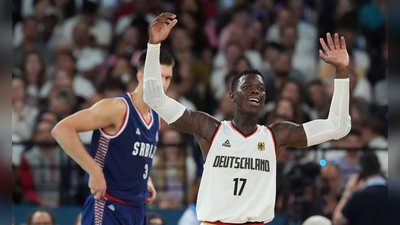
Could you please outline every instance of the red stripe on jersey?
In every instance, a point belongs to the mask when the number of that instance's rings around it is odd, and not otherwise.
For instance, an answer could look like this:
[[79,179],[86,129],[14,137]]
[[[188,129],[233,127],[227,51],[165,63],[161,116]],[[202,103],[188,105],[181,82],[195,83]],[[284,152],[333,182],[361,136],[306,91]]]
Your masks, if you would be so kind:
[[231,120],[230,122],[229,122],[232,128],[234,128],[235,131],[245,138],[248,138],[257,133],[258,129],[259,129],[257,125],[256,129],[254,131],[247,135],[246,135],[241,131],[237,128],[236,128],[232,122]]
[[119,203],[127,205],[131,205],[126,202],[120,199],[116,198],[112,196],[107,193],[105,193],[105,196],[106,198]]

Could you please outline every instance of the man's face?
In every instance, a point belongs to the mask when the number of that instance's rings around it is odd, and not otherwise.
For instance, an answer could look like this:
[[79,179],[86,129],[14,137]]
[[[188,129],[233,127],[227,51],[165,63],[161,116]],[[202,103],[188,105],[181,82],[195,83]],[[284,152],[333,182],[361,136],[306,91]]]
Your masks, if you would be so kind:
[[163,86],[164,92],[167,90],[170,84],[172,78],[173,72],[173,66],[169,65],[161,65],[161,73],[163,82]]
[[340,194],[334,192],[339,192],[341,189],[342,179],[341,175],[337,169],[333,166],[329,165],[325,167],[324,166],[321,172],[321,176],[322,186],[323,190],[326,191],[326,194]]
[[262,78],[260,75],[252,74],[241,76],[236,87],[236,89],[231,92],[230,96],[233,100],[238,108],[242,111],[253,114],[258,114],[259,112],[264,106],[266,95],[265,90],[265,86]]

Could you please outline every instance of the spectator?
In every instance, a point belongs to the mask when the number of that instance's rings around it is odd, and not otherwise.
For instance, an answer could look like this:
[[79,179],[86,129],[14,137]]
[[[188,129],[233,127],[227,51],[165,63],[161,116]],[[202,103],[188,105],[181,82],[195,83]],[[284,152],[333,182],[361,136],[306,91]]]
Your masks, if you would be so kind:
[[198,192],[201,178],[197,178],[189,185],[188,198],[188,206],[184,212],[183,213],[178,222],[178,225],[201,225],[201,220],[200,222],[197,218],[196,211],[196,205]]
[[[292,0],[288,2],[289,8],[282,7],[278,12],[277,18],[275,23],[267,30],[266,36],[266,40],[273,42],[281,43],[281,39],[280,28],[287,26],[296,26],[298,33],[298,39],[296,42],[297,49],[296,51],[300,53],[311,54],[315,54],[317,47],[317,35],[318,35],[316,27],[314,25],[301,21],[302,13],[298,13],[299,9],[301,10],[302,5],[301,1],[296,0]],[[294,1],[301,4],[290,4]]]
[[21,167],[21,177],[24,199],[26,202],[48,207],[55,207],[62,203],[74,203],[74,199],[78,185],[77,177],[78,178],[76,167],[71,163],[69,158],[60,147],[58,147],[56,142],[50,133],[55,124],[51,121],[47,121],[43,120],[38,122],[35,130],[35,134],[33,138],[34,146],[26,152],[23,155]]
[[23,75],[22,76],[26,82],[26,99],[29,104],[34,105],[38,103],[39,97],[39,92],[45,81],[45,74],[46,66],[40,53],[36,51],[32,51],[26,53],[23,60],[22,71]]
[[52,63],[52,55],[50,51],[39,39],[38,27],[38,23],[36,19],[32,17],[29,17],[23,20],[23,32],[24,38],[22,42],[18,45],[13,48],[13,58],[14,62],[17,67],[21,67],[23,62],[23,56],[28,52],[32,51],[36,51],[40,53],[44,60],[46,64]]
[[346,186],[346,189],[335,211],[333,221],[333,225],[341,225],[345,224],[360,225],[365,225],[388,224],[388,190],[387,181],[381,174],[380,164],[376,155],[372,152],[365,152],[363,156],[360,159],[360,173],[352,176]]
[[330,98],[327,92],[325,84],[319,79],[317,79],[310,82],[307,89],[308,94],[312,108],[310,112],[310,119],[315,120],[313,119],[318,119],[327,118],[329,111],[329,101],[328,99]]
[[56,225],[56,219],[55,217],[50,211],[39,209],[30,214],[27,219],[27,225],[36,225],[41,224],[52,225]]
[[263,123],[265,126],[269,126],[271,124],[284,121],[290,121],[295,123],[300,122],[303,120],[299,117],[299,113],[298,108],[294,102],[290,99],[281,97],[283,98],[278,99],[275,104],[275,107],[271,112],[267,113]]
[[343,191],[342,182],[343,184],[343,177],[340,168],[335,164],[329,163],[321,168],[321,172],[320,176],[321,182],[320,192],[321,200],[323,206],[322,210],[322,214],[326,217],[331,219],[333,215],[335,209],[339,201]]
[[332,225],[332,224],[331,220],[328,219],[322,216],[312,216],[308,218],[301,224],[304,225]]
[[286,80],[290,78],[295,80],[300,83],[303,89],[305,82],[305,77],[297,70],[292,66],[291,57],[288,52],[283,52],[279,54],[279,58],[271,64],[271,68],[264,76],[264,80],[266,88],[267,95],[266,102],[275,100],[278,92],[282,87]]
[[12,94],[11,92],[12,98],[12,133],[20,138],[20,142],[26,142],[30,140],[32,136],[33,129],[36,118],[39,113],[38,109],[34,106],[27,104],[26,99],[26,84],[24,80],[20,77],[13,76],[12,79]]
[[122,34],[124,30],[136,21],[141,20],[147,23],[147,27],[143,27],[146,28],[145,33],[147,33],[148,26],[153,22],[156,17],[151,11],[150,13],[151,5],[148,1],[144,0],[135,0],[134,4],[132,3],[135,9],[135,11],[126,16],[124,16],[118,19],[116,24],[115,31],[116,35],[118,35]]
[[[292,79],[287,79],[284,83],[281,88],[278,95],[278,100],[279,98],[283,98],[290,99],[294,103],[296,107],[295,111],[297,116],[296,115],[295,121],[297,121],[301,123],[310,121],[310,118],[309,113],[311,112],[311,108],[304,102],[304,98],[303,89],[300,83]],[[260,117],[262,117],[262,115],[271,111],[275,108],[275,102],[270,101],[272,102],[267,103],[263,110],[264,111],[260,113]]]
[[387,149],[388,147],[388,143],[386,139],[382,136],[383,130],[383,123],[378,118],[374,117],[368,117],[361,122],[361,126],[360,128],[362,140],[363,142],[366,146],[367,147],[371,149]]
[[149,213],[147,216],[147,225],[165,225],[165,221],[164,219],[161,215],[154,213]]
[[280,28],[281,43],[287,53],[289,54],[292,61],[293,68],[294,68],[301,72],[305,77],[307,82],[316,78],[316,70],[317,60],[314,52],[301,52],[297,46],[298,35],[298,31],[296,26],[288,25]]
[[364,146],[361,135],[360,130],[352,129],[347,136],[342,139],[337,146],[331,146],[334,147],[339,147],[345,149],[345,155],[341,157],[331,160],[334,164],[338,165],[343,176],[343,180],[342,187],[344,188],[350,177],[352,175],[358,172],[359,168],[358,169],[359,154],[360,150],[362,150]]
[[96,2],[96,1],[84,0],[79,14],[64,21],[63,30],[63,36],[71,43],[73,43],[73,31],[78,24],[82,23],[87,24],[88,28],[88,32],[90,32],[94,37],[96,45],[102,48],[106,48],[106,47],[110,46],[112,39],[112,35],[113,33],[111,24],[106,20],[101,18],[98,14],[99,3]]
[[157,206],[162,209],[177,209],[182,208],[187,204],[187,200],[185,194],[187,191],[188,184],[194,180],[196,165],[192,157],[186,153],[187,144],[185,142],[182,134],[178,131],[170,128],[162,132],[160,136],[160,142],[158,150],[154,158],[153,167],[154,169],[151,176],[155,187],[158,191],[156,202]]
[[45,82],[41,89],[39,94],[42,99],[48,96],[53,86],[65,85],[65,83],[71,83],[75,94],[85,101],[91,98],[95,93],[96,89],[92,82],[80,74],[76,74],[75,65],[76,62],[74,57],[71,53],[65,52],[63,53],[59,53],[56,60],[57,62],[53,75],[51,79]]

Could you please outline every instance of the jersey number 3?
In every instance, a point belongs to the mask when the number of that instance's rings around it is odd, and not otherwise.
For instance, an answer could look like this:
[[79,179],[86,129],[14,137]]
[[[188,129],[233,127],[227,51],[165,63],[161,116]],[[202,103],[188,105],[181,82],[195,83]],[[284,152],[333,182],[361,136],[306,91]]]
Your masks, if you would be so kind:
[[146,179],[148,175],[148,164],[145,164],[144,169],[143,179]]
[[[233,179],[234,183],[234,191],[233,195],[237,196],[241,196],[242,193],[244,188],[247,181],[247,179],[243,178],[235,178]],[[239,193],[238,191],[239,183],[241,183],[240,186]]]

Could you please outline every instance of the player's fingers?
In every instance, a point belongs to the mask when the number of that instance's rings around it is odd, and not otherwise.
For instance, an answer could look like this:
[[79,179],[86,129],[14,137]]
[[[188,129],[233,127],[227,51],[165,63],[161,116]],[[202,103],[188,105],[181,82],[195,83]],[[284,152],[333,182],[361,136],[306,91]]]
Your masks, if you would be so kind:
[[341,49],[346,49],[344,50],[348,49],[346,47],[346,42],[344,37],[342,35],[341,37],[341,41],[340,39],[341,43]]
[[178,22],[177,19],[173,19],[168,25],[168,27],[172,27],[171,28],[175,26],[177,23]]
[[324,62],[326,60],[327,56],[326,57],[322,50],[319,50],[319,56]]
[[325,42],[323,38],[321,38],[319,39],[321,46],[325,52],[329,52],[329,49]]
[[335,47],[332,40],[331,34],[328,32],[326,35],[328,45],[331,50],[335,50]]
[[94,199],[99,200],[102,196],[101,192],[96,192],[94,196]]
[[335,49],[340,49],[340,46],[339,37],[338,33],[335,33],[334,35],[334,39]]

